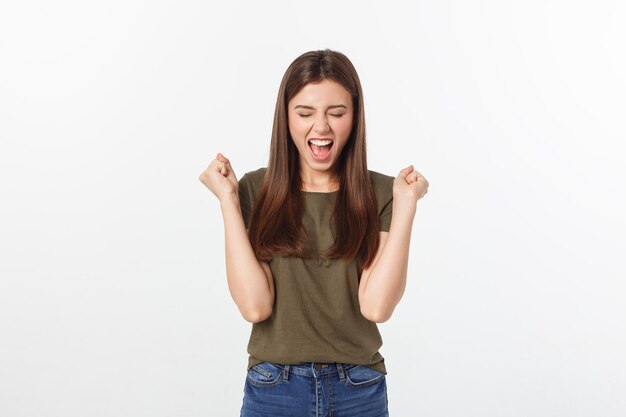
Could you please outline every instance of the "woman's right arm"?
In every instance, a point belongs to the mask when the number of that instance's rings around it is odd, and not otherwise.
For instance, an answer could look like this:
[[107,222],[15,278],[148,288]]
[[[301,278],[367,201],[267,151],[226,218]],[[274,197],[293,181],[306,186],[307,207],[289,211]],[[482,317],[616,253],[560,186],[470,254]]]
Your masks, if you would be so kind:
[[275,296],[274,280],[268,263],[257,260],[249,240],[243,219],[238,196],[234,194],[220,200],[220,205],[223,217],[225,234],[225,246],[226,268],[228,284],[231,295],[242,315],[248,321],[254,323],[265,320],[271,315]]
[[214,193],[219,200],[224,222],[226,268],[229,291],[241,314],[248,321],[254,323],[267,319],[272,313],[275,293],[273,276],[269,264],[258,260],[253,250],[246,231],[239,198],[239,185],[229,160],[220,153],[216,157],[198,179]]

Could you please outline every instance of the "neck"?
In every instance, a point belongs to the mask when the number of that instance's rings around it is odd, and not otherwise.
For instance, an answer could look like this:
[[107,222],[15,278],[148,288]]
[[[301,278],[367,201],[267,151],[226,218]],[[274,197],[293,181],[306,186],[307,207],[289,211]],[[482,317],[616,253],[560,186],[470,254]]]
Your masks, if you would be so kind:
[[303,191],[322,192],[331,192],[339,190],[339,179],[334,177],[329,174],[322,177],[303,177],[301,173],[301,182]]

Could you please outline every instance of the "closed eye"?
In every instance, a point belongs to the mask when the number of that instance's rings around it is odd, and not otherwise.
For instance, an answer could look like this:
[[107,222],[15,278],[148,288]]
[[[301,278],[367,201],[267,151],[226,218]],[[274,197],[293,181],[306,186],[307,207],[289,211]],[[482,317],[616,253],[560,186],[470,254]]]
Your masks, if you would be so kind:
[[[305,118],[311,116],[310,114],[299,114],[299,116]],[[331,114],[331,116],[338,117],[342,117],[345,113],[343,114]]]

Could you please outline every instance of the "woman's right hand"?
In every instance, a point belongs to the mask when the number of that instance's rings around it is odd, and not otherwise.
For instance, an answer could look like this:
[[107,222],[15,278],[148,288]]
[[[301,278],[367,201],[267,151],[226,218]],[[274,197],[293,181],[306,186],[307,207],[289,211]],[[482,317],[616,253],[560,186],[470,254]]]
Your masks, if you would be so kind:
[[221,201],[231,195],[238,195],[238,182],[229,160],[220,153],[218,153],[216,158],[209,165],[199,176],[199,180]]

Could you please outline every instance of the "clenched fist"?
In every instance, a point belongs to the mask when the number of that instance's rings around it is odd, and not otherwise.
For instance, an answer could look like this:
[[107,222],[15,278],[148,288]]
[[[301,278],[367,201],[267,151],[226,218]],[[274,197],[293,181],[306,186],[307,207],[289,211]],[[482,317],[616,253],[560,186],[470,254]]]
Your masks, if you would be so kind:
[[225,198],[233,194],[238,195],[238,182],[229,160],[219,152],[216,158],[209,165],[199,176],[199,180],[221,201]]
[[429,184],[427,180],[417,171],[415,171],[413,165],[411,165],[400,171],[399,175],[395,178],[393,186],[393,198],[397,203],[411,207],[415,207],[417,201],[423,197],[427,193]]

